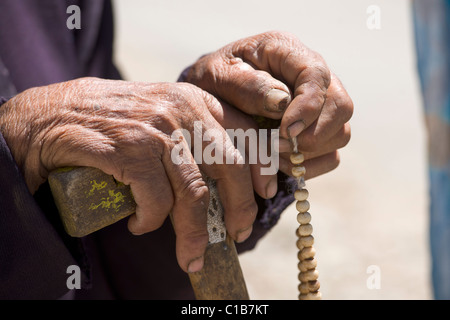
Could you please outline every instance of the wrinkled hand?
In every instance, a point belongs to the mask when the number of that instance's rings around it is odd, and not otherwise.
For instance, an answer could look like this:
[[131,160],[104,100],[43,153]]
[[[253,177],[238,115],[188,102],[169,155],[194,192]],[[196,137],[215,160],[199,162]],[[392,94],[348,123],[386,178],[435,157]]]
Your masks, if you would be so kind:
[[[178,262],[184,271],[197,271],[202,267],[204,251],[208,241],[206,222],[206,212],[209,202],[209,192],[200,170],[217,182],[218,191],[224,206],[226,227],[230,235],[237,241],[243,241],[249,236],[257,211],[248,164],[196,164],[191,153],[182,155],[193,161],[176,165],[171,157],[171,150],[184,140],[174,141],[171,136],[176,129],[185,129],[194,137],[194,121],[201,121],[203,131],[215,129],[223,137],[222,154],[235,159],[242,156],[235,148],[218,120],[239,125],[241,120],[235,118],[234,110],[227,116],[226,111],[213,96],[190,84],[154,84],[84,78],[62,83],[27,90],[7,102],[0,110],[0,129],[25,177],[28,187],[33,194],[46,179],[49,172],[59,167],[70,166],[88,166],[98,168],[116,179],[130,186],[137,205],[136,214],[129,217],[128,228],[133,234],[141,234],[159,228],[170,212],[177,237],[176,248]],[[206,148],[203,142],[201,149]]]
[[[331,72],[321,56],[308,48],[293,35],[282,32],[268,32],[234,42],[215,52],[200,58],[188,71],[186,81],[196,85],[249,115],[258,115],[273,119],[281,119],[280,132],[280,150],[281,154],[280,169],[289,175],[291,171],[289,152],[293,150],[289,137],[297,137],[298,147],[305,155],[306,178],[310,178],[332,170],[338,166],[339,160],[338,149],[344,147],[350,139],[350,127],[348,122],[353,112],[353,103],[340,81]],[[255,191],[263,197],[270,197],[266,190],[268,185],[273,185],[276,177],[252,175]]]

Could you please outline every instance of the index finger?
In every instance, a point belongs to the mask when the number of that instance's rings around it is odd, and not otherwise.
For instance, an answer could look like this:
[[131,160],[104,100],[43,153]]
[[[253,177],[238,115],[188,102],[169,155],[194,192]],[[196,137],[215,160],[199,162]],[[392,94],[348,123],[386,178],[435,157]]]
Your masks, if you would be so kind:
[[224,210],[224,216],[226,228],[233,239],[238,242],[242,242],[250,235],[252,228],[258,209],[254,195],[250,166],[245,160],[245,154],[241,154],[239,150],[235,147],[228,134],[222,126],[214,116],[218,116],[222,107],[217,99],[211,99],[211,95],[204,93],[206,102],[210,111],[209,115],[205,116],[205,127],[209,129],[204,133],[203,142],[211,141],[211,143],[203,147],[203,154],[207,158],[199,166],[205,174],[216,181],[217,188]]

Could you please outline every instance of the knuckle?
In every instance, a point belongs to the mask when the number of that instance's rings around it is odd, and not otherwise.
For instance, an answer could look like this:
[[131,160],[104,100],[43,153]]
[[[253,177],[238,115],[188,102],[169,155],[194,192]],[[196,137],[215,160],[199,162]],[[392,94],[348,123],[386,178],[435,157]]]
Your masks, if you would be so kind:
[[253,221],[255,219],[258,212],[258,207],[255,201],[253,200],[247,200],[247,202],[242,204],[240,211],[241,217],[248,219]]
[[220,58],[217,54],[213,53],[205,56],[201,58],[193,65],[189,71],[189,81],[193,84],[203,88],[206,90],[214,90],[215,83],[219,77],[220,72],[218,70],[222,64]]
[[198,187],[191,187],[190,189],[191,201],[194,203],[202,203],[206,205],[208,203],[209,197],[209,191],[207,186],[205,185]]
[[309,115],[314,118],[316,118],[320,113],[322,109],[325,102],[325,97],[319,92],[315,91],[311,93],[310,97],[303,102],[301,106],[302,112]]
[[320,87],[328,88],[330,86],[331,80],[331,75],[330,71],[322,57],[317,53],[315,53],[316,57],[316,63],[312,66],[313,70],[316,75],[315,79],[318,83]]
[[221,106],[220,105],[217,99],[211,94],[207,92],[202,90],[200,93],[202,97],[204,102],[208,108],[217,107]]
[[304,98],[301,107],[307,112],[312,112],[316,114],[320,112],[327,98],[327,88],[322,85],[324,84],[319,82],[321,81],[316,79],[312,79],[299,86],[296,90],[295,95],[300,95],[304,96]]
[[[231,172],[226,169],[228,168],[233,169],[239,172],[245,172],[245,171],[249,172],[250,168],[249,163],[245,159],[245,154],[242,154],[238,147],[234,145],[232,141],[227,137],[224,148],[224,163],[232,165],[230,166],[222,166],[223,171],[224,173]],[[232,161],[230,164],[228,159],[232,159]]]
[[221,56],[219,56],[213,55],[204,60],[204,74],[207,78],[205,79],[210,80],[217,78],[216,77],[217,69],[221,67],[222,65]]
[[154,231],[158,229],[162,226],[163,222],[163,221],[158,222],[154,221],[150,221],[142,217],[139,217],[139,220],[136,220],[135,223],[131,224],[128,225],[128,230],[132,233],[136,235],[139,235],[147,233]]
[[340,114],[342,119],[346,122],[349,121],[353,114],[354,109],[354,105],[352,100],[349,95],[345,92],[341,92],[334,97],[335,103]]
[[333,155],[329,163],[330,167],[330,170],[334,170],[335,169],[339,166],[341,161],[339,152],[336,151]]
[[188,182],[183,192],[182,196],[183,200],[188,201],[192,204],[196,204],[204,206],[206,208],[209,202],[209,190],[205,182],[200,178],[196,178],[193,180]]
[[[188,83],[182,83],[184,93],[180,99],[185,107],[186,108],[200,116],[204,112],[205,108],[216,106],[220,105],[217,99],[211,94],[205,90],[192,84]],[[213,83],[215,81],[209,81],[209,83]]]
[[278,30],[271,30],[273,31],[269,31],[263,34],[265,39],[274,39],[278,41],[280,40],[283,41],[287,41],[291,42],[293,41],[297,41],[298,39],[294,34],[286,31]]
[[190,83],[184,82],[179,82],[181,83],[171,84],[162,84],[162,86],[166,86],[165,92],[164,92],[171,100],[176,101],[189,101],[191,93],[195,92],[195,91],[200,89],[194,85]]
[[296,90],[302,90],[302,85],[314,86],[316,90],[324,96],[330,86],[332,79],[331,73],[326,63],[322,57],[317,53],[312,50],[309,54],[311,60],[305,68],[300,72],[295,84]]
[[242,51],[244,56],[259,56],[263,51],[268,52],[274,52],[278,50],[280,46],[290,48],[294,48],[299,47],[296,45],[298,40],[295,35],[284,31],[273,30],[271,31],[265,32],[245,39],[236,43],[238,46],[238,50],[233,50],[238,52]]
[[312,152],[316,150],[317,148],[319,139],[317,135],[311,134],[305,134],[305,135],[301,137],[301,143],[298,143],[301,145],[301,149],[304,151]]
[[149,121],[151,126],[158,129],[163,131],[164,132],[171,132],[177,128],[178,126],[177,122],[178,122],[173,113],[171,112],[166,108],[165,109],[159,108],[154,108],[152,116],[150,121]]
[[344,147],[350,142],[351,138],[351,132],[350,125],[347,123],[344,127],[341,139],[341,143],[340,148]]
[[333,76],[332,79],[332,83],[329,89],[329,93],[331,98],[333,99],[337,109],[340,114],[342,119],[346,122],[349,121],[353,114],[354,110],[354,106],[353,101],[350,96],[345,89],[340,80]]
[[344,114],[343,113],[344,119],[345,121],[349,121],[351,118],[353,114],[354,110],[354,105],[352,99],[347,95],[343,104]]

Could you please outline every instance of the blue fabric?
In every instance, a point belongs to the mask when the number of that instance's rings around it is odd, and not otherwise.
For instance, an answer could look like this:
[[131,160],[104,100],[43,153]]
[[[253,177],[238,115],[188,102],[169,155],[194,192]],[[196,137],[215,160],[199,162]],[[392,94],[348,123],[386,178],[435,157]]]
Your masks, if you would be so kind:
[[435,299],[450,299],[450,0],[429,0],[425,1],[415,0],[413,4],[413,9],[418,70],[423,97],[424,113],[427,126],[429,154],[428,159],[429,167],[430,219],[430,240],[432,263],[432,276],[434,295]]

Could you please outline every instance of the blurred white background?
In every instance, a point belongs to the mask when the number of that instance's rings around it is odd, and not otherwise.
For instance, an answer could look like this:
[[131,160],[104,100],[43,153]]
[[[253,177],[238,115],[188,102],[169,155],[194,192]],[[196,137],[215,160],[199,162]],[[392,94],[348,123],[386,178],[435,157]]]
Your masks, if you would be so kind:
[[[284,30],[295,34],[308,46],[322,55],[343,83],[354,101],[355,111],[352,120],[352,140],[341,152],[341,165],[333,172],[306,182],[310,197],[322,294],[325,299],[431,299],[428,236],[428,207],[426,165],[426,140],[422,118],[421,101],[417,77],[410,3],[406,0],[297,0],[293,1],[241,0],[216,1],[196,0],[170,0],[135,1],[114,0],[116,19],[116,61],[126,79],[156,82],[175,81],[182,70],[203,54],[216,50],[234,40],[270,30]],[[295,209],[292,205],[283,215],[277,226],[260,242],[255,250],[240,257],[251,299],[297,299],[297,255],[295,230],[297,226]],[[380,7],[381,29],[369,30],[366,23],[370,16],[366,11],[371,4]],[[380,269],[380,289],[369,289],[366,282],[371,275],[366,270],[373,265]]]

